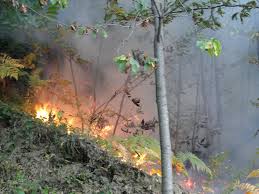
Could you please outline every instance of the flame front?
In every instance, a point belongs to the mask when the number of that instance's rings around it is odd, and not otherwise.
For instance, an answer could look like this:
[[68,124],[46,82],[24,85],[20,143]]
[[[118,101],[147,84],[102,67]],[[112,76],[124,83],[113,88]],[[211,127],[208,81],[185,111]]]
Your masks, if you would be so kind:
[[36,105],[36,118],[38,118],[42,120],[44,122],[46,122],[50,120],[50,116],[51,114],[55,115],[55,111],[54,113],[53,110],[49,110],[48,107],[48,105],[46,105],[39,107],[39,106],[37,107]]
[[[49,103],[45,103],[42,105],[36,105],[35,107],[36,117],[44,122],[54,122],[57,124],[65,123],[68,127],[67,132],[69,134],[71,134],[72,130],[72,128],[76,128],[81,125],[80,124],[81,120],[79,119],[75,116],[69,111],[60,111],[54,106],[53,106]],[[100,137],[104,139],[108,137],[111,133],[114,127],[113,125],[107,125],[102,128],[99,128],[95,126],[97,125],[93,125],[89,126],[89,127],[94,130],[91,130],[91,135],[95,137]]]
[[[53,122],[58,125],[64,123],[67,125],[67,134],[70,134],[77,131],[73,131],[80,128],[77,127],[80,126],[80,122],[82,122],[78,117],[73,115],[70,110],[65,110],[61,111],[55,106],[49,103],[45,103],[42,105],[36,105],[35,108],[36,114],[36,118],[40,119],[44,122]],[[161,176],[161,172],[160,169],[150,168],[148,166],[148,159],[146,153],[138,153],[132,154],[128,151],[126,147],[119,143],[113,142],[112,144],[114,149],[117,150],[117,156],[124,162],[131,161],[135,167],[143,170],[144,168],[150,174],[156,174]],[[86,129],[91,129],[87,132],[89,132],[91,136],[96,137],[103,139],[108,139],[111,135],[114,128],[114,125],[107,124],[102,126],[99,126],[95,123],[88,126],[85,125]],[[136,115],[135,118],[136,120],[140,120]],[[81,129],[78,133],[82,133]],[[83,133],[85,132],[87,131],[83,131]]]

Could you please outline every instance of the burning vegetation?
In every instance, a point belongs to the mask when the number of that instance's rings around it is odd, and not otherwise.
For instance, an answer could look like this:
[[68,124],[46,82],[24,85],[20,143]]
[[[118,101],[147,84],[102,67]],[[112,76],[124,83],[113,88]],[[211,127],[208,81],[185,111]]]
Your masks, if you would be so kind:
[[[98,106],[92,95],[83,95],[78,91],[77,82],[63,79],[59,74],[52,74],[48,80],[40,80],[40,72],[36,68],[31,78],[31,86],[26,101],[28,102],[25,107],[26,111],[48,126],[56,125],[61,127],[65,125],[66,134],[72,137],[75,135],[86,136],[94,140],[101,148],[119,159],[124,163],[129,164],[146,173],[153,176],[161,177],[161,168],[160,147],[159,142],[154,138],[150,136],[156,131],[157,119],[143,120],[141,107],[142,105],[140,98],[133,96],[132,91],[151,76],[152,72],[143,74],[143,73],[138,74],[133,77],[129,76],[126,69],[124,73],[129,77],[121,87],[115,90],[114,94]],[[210,181],[203,181],[204,177],[196,174],[198,172],[209,175],[207,177],[212,177],[216,174],[203,162],[198,157],[191,153],[181,153],[181,152],[172,157],[172,166],[178,182],[180,186],[191,193],[197,192],[200,193],[218,193]],[[257,187],[255,187],[251,184],[238,182],[228,187],[252,191],[257,191]],[[124,106],[129,106],[134,107],[135,111],[128,115],[124,115],[122,110]],[[24,67],[16,66],[17,60],[13,60],[12,62],[17,71],[24,71]],[[216,158],[210,166],[214,171],[217,165],[218,159]],[[121,97],[120,103],[112,104],[115,99]],[[194,169],[196,173],[191,177],[189,173],[193,174]],[[121,56],[122,60],[130,60]],[[130,102],[126,105],[125,98]],[[70,69],[73,73],[72,64]],[[7,58],[4,60],[11,60],[11,58]],[[79,146],[79,150],[84,149]],[[116,110],[119,104],[119,110]],[[189,169],[190,165],[193,170]],[[225,187],[229,186],[225,183]],[[74,63],[70,60],[69,63]],[[79,61],[74,59],[73,61]]]
[[[158,1],[150,1],[152,7],[142,1],[134,1],[133,9],[123,8],[116,0],[108,1],[105,10],[105,23],[101,25],[87,26],[74,23],[64,25],[57,20],[58,11],[68,6],[68,0],[51,1],[41,0],[22,3],[18,0],[4,0],[0,9],[0,17],[7,13],[8,19],[12,15],[22,18],[28,18],[23,16],[40,17],[32,20],[36,23],[41,17],[40,27],[47,19],[57,23],[46,27],[54,31],[50,37],[52,44],[30,42],[30,46],[19,45],[23,48],[9,45],[9,41],[0,44],[0,140],[0,193],[94,193],[160,193],[162,169],[170,169],[167,184],[162,184],[166,191],[172,181],[171,170],[175,177],[174,193],[184,194],[189,193],[195,194],[224,193],[228,194],[238,189],[249,194],[258,194],[259,190],[256,181],[259,175],[255,165],[247,171],[229,180],[229,174],[235,174],[237,170],[232,168],[224,152],[211,156],[212,146],[223,130],[223,120],[221,116],[221,96],[224,90],[220,88],[220,70],[212,60],[212,68],[200,63],[194,76],[192,70],[171,59],[186,55],[185,47],[193,47],[185,43],[191,42],[191,38],[184,39],[184,43],[177,41],[173,45],[166,45],[161,26],[169,24],[173,19],[181,15],[183,6],[173,3],[157,6]],[[118,51],[113,60],[122,76],[116,81],[122,84],[110,87],[105,85],[113,94],[103,92],[98,95],[97,82],[106,82],[101,73],[108,69],[99,69],[102,46],[102,40],[108,37],[107,29],[109,21],[111,26],[117,25],[126,29],[141,27],[149,31],[149,26],[154,25],[156,37],[153,41],[155,54],[162,57],[153,58],[143,51],[136,49],[127,54],[122,54]],[[203,27],[216,29],[222,26],[216,17],[225,13],[221,8],[225,6],[241,8],[241,12],[236,12],[231,19],[239,17],[241,21],[250,14],[251,10],[258,7],[254,0],[240,5],[232,2],[220,2],[186,3],[186,9],[196,24],[201,23]],[[168,134],[161,138],[161,146],[157,139],[158,123],[157,118],[147,118],[143,109],[144,96],[135,93],[135,89],[150,80],[150,86],[154,85],[153,76],[156,71],[157,101],[159,111],[159,120],[169,124],[159,130]],[[101,42],[96,62],[89,61],[80,56],[71,39],[71,32],[83,37],[92,33]],[[221,42],[215,38],[203,38],[196,42],[201,51],[215,57],[219,56],[222,51]],[[167,110],[166,93],[166,76],[163,72],[166,61],[175,66],[169,66],[177,80],[173,77],[172,83],[177,82],[169,94],[173,99],[170,105],[173,106],[170,116],[162,109],[163,105]],[[191,108],[192,113],[185,116],[181,111],[186,91],[196,91],[196,97],[188,101],[195,101],[195,108]],[[183,84],[183,70],[190,74],[192,83]],[[211,8],[211,17],[206,18],[203,11]],[[122,40],[122,47],[128,41],[135,29],[133,29],[126,40]],[[258,61],[253,56],[248,62],[258,65]],[[170,137],[175,140],[171,151]],[[216,95],[210,101],[208,92]],[[176,57],[172,54],[176,50],[181,53]],[[10,104],[23,112],[15,110],[5,103]],[[188,127],[184,127],[183,120],[188,120]],[[196,30],[191,37],[198,38]],[[216,108],[215,113],[210,109],[214,109],[214,103]],[[204,149],[208,154],[203,156]],[[155,17],[161,13],[163,17]],[[11,29],[15,22],[11,21]],[[134,26],[126,26],[134,22]],[[204,158],[204,163],[198,155]],[[210,84],[205,83],[213,79]],[[4,25],[9,24],[4,20]],[[36,1],[38,6],[34,6]]]

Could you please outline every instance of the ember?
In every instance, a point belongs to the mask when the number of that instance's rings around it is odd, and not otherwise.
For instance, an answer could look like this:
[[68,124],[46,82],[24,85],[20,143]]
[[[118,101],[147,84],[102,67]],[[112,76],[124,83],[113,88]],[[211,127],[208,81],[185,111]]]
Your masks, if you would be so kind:
[[195,182],[190,178],[186,179],[188,180],[184,180],[184,187],[189,190],[196,188],[195,187]]

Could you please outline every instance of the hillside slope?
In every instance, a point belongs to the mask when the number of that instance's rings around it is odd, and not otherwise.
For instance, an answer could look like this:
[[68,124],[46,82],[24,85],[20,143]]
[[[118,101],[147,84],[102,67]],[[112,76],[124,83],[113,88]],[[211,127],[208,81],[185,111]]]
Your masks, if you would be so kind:
[[[62,194],[100,193],[104,194],[121,193],[143,194],[160,193],[160,179],[157,177],[152,177],[139,170],[117,160],[98,147],[94,142],[88,138],[75,135],[67,135],[65,126],[46,125],[40,121],[10,107],[0,101],[0,194],[16,193],[19,194],[27,193]],[[175,184],[175,194],[179,194],[183,193],[179,186]]]

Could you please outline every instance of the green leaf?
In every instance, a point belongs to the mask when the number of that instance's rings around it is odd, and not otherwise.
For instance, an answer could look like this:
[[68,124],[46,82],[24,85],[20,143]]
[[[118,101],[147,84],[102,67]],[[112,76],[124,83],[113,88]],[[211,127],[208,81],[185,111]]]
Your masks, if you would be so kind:
[[148,58],[145,60],[144,66],[144,70],[147,71],[152,68],[155,67],[156,61],[157,63],[156,59],[150,57],[146,57]]
[[175,156],[178,160],[179,160],[184,163],[184,162],[189,161],[191,164],[193,168],[194,169],[198,171],[206,173],[210,176],[212,176],[212,172],[208,166],[200,159],[197,156],[190,152],[186,152],[186,153],[181,152],[179,153]]
[[46,15],[47,13],[47,16],[52,18],[56,18],[58,13],[59,7],[55,4],[50,6],[49,6]]
[[92,36],[95,38],[97,38],[97,33],[94,29],[92,32]]
[[54,6],[58,6],[58,7],[63,9],[67,7],[69,3],[69,0],[50,0],[50,5]]
[[87,32],[86,31],[85,27],[80,26],[80,28],[79,26],[77,31],[78,35],[82,36],[83,35]]
[[104,30],[102,30],[101,33],[102,37],[106,39],[107,37],[108,39],[108,33]]
[[139,62],[132,57],[131,56],[129,62],[131,65],[131,70],[133,74],[134,75],[138,73],[140,67]]
[[108,21],[112,19],[113,13],[109,12],[106,12],[104,19],[106,21]]
[[215,56],[219,56],[222,50],[221,44],[220,41],[214,38],[213,37],[212,42],[214,50],[214,54]]
[[219,56],[221,54],[222,48],[220,41],[214,38],[210,38],[212,39],[206,39],[200,40],[196,42],[196,46],[202,50],[202,51],[206,51],[210,56]]
[[58,119],[61,120],[63,118],[64,112],[62,111],[58,111],[57,114],[56,114]]
[[196,46],[202,50],[205,50],[205,45],[204,41],[200,40],[196,42]]
[[54,5],[55,4],[56,4],[58,0],[50,0],[50,4]]
[[22,190],[24,189],[18,188],[17,188],[15,192],[15,194],[24,194],[26,193]]
[[114,62],[115,62],[120,72],[125,73],[126,69],[126,64],[127,66],[128,61],[127,57],[125,55],[121,55],[119,56],[118,56],[114,58]]

